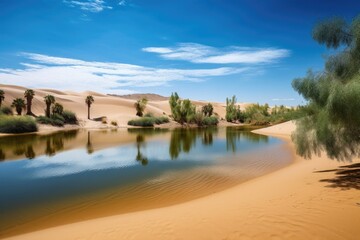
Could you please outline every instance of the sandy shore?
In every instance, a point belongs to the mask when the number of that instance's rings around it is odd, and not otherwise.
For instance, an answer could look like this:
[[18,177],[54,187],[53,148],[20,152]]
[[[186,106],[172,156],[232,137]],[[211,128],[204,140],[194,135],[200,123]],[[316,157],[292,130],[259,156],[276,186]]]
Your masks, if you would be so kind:
[[[355,179],[340,178],[340,175],[333,171],[317,172],[326,170],[337,169],[341,166],[348,165],[355,163],[342,163],[322,157],[315,157],[311,160],[306,160],[294,155],[295,163],[285,168],[221,192],[188,202],[168,207],[90,220],[43,230],[13,237],[8,239],[32,239],[36,240],[49,239],[358,239],[360,232],[359,224],[360,220],[360,197],[359,184]],[[287,141],[290,148],[295,149],[290,140],[290,134],[294,127],[294,123],[285,123],[255,132],[264,134],[279,136]],[[338,180],[332,184],[323,179]]]

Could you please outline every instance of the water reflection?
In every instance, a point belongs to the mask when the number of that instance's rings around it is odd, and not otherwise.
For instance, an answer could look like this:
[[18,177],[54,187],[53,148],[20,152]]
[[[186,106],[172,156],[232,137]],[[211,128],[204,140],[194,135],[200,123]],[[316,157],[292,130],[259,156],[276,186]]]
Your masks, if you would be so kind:
[[[21,232],[21,224],[34,224],[39,228],[49,223],[48,227],[69,223],[65,220],[83,220],[88,218],[91,212],[93,217],[98,217],[114,214],[166,206],[197,198],[226,188],[281,167],[289,163],[291,154],[279,149],[281,140],[257,135],[234,128],[203,128],[201,129],[135,129],[112,131],[73,131],[56,133],[44,136],[32,135],[0,138],[0,158],[19,159],[18,161],[0,162],[0,187],[5,197],[0,199],[1,218],[0,235],[9,230],[8,234]],[[26,231],[26,225],[22,230]],[[24,158],[33,159],[29,161]]]
[[66,142],[75,139],[78,133],[78,130],[72,130],[70,131],[63,131],[50,134],[46,135],[38,135],[34,134],[30,135],[14,136],[6,136],[0,138],[0,159],[4,160],[8,158],[11,159],[17,157],[24,157],[30,159],[36,158],[36,154],[40,155],[55,156],[56,152],[60,151],[64,149],[64,142]]
[[[125,131],[81,131],[75,130],[58,132],[46,135],[37,135],[9,136],[0,138],[0,160],[11,159],[34,159],[38,156],[45,155],[49,157],[53,157],[59,152],[72,149],[84,147],[89,155],[93,154],[97,151],[118,145],[122,142],[125,143],[135,142],[136,149],[135,160],[145,166],[149,161],[149,157],[145,155],[144,151],[146,150],[147,142],[157,138],[168,139],[168,158],[173,160],[178,159],[181,153],[189,154],[193,148],[195,148],[197,144],[206,147],[211,147],[219,134],[219,128],[198,128],[196,129],[182,128],[170,130],[166,129],[150,128],[144,129],[136,128]],[[235,153],[240,150],[240,145],[245,141],[256,143],[262,142],[267,143],[269,137],[250,133],[250,131],[246,131],[242,128],[227,127],[226,129],[222,129],[222,136],[224,136],[226,141],[226,151]],[[128,137],[133,135],[133,139]]]
[[249,131],[244,131],[244,129],[240,127],[227,127],[226,130],[226,143],[227,151],[231,151],[230,150],[234,153],[236,152],[239,147],[240,140],[243,138],[245,140],[255,143],[263,142],[266,143],[268,142],[268,136],[262,135],[254,134]]

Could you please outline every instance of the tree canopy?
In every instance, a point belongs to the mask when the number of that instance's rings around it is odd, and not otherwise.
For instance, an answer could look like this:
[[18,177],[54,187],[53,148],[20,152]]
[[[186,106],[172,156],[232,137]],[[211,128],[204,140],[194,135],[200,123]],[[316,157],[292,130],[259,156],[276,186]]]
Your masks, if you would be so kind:
[[322,72],[316,73],[310,70],[305,77],[294,79],[292,85],[294,89],[308,101],[307,109],[309,116],[298,122],[297,130],[293,135],[293,139],[296,144],[298,153],[306,157],[311,157],[312,154],[319,154],[321,150],[325,150],[329,157],[341,160],[347,160],[360,155],[360,72],[360,15],[350,23],[340,18],[334,18],[320,23],[316,25],[313,31],[313,36],[314,40],[321,44],[325,45],[329,48],[338,49],[334,54],[328,57],[325,64],[325,68]]

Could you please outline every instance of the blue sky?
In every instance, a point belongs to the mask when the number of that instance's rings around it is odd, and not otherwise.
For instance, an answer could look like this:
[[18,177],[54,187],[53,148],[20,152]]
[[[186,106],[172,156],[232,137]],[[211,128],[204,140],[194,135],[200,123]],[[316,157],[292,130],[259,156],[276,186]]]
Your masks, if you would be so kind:
[[360,1],[350,0],[335,1],[281,0],[183,0],[179,1],[159,0],[20,0],[8,1],[0,0],[0,83],[26,86],[33,88],[50,88],[80,91],[91,90],[107,93],[123,94],[137,92],[150,92],[168,96],[176,90],[181,97],[202,100],[222,101],[235,94],[240,102],[257,102],[262,103],[296,105],[304,102],[291,87],[291,82],[294,78],[304,76],[308,69],[321,70],[328,51],[313,41],[311,37],[312,28],[317,21],[334,16],[342,16],[349,21],[360,12]]

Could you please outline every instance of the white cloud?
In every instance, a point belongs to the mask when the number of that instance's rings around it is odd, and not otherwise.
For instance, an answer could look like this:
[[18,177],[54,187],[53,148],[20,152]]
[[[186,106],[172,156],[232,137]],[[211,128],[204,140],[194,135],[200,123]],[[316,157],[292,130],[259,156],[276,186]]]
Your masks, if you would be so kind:
[[240,64],[256,64],[276,62],[278,59],[286,57],[290,55],[290,51],[286,49],[270,48],[260,48],[238,47],[234,46],[223,49],[215,48],[213,47],[195,43],[181,43],[174,47],[149,47],[141,49],[146,52],[158,53],[164,59],[189,61],[195,63],[202,63],[225,64],[235,63]]
[[118,5],[123,6],[127,5],[126,4],[126,0],[120,0],[118,4]]
[[163,86],[175,81],[202,81],[212,77],[229,75],[249,71],[248,67],[238,68],[226,67],[202,69],[155,68],[129,64],[110,62],[101,62],[85,61],[77,59],[58,57],[32,53],[23,53],[19,56],[25,57],[25,61],[21,62],[22,68],[14,68],[0,69],[0,82],[4,84],[13,84],[36,88],[55,88],[61,90],[73,90],[78,91],[91,90],[106,93],[111,93],[124,94],[129,93],[131,91],[123,88],[136,87]]
[[272,101],[295,101],[295,99],[293,98],[276,98],[272,99]]
[[78,7],[82,10],[96,13],[99,12],[100,12],[106,9],[112,9],[113,7],[109,5],[108,6],[104,0],[63,0],[63,2],[73,7]]

